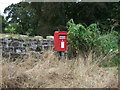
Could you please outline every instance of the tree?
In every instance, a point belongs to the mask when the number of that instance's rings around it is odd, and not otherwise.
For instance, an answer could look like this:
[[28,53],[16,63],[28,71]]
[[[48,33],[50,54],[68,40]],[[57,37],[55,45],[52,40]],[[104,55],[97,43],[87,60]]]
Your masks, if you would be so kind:
[[21,2],[17,4],[12,4],[5,9],[4,12],[4,13],[8,13],[8,17],[7,15],[6,20],[7,20],[9,24],[15,24],[19,25],[16,31],[20,33],[21,34],[25,34],[30,30],[28,29],[32,29],[31,32],[32,34],[32,30],[35,28],[35,24],[33,21],[29,21],[34,19],[34,11],[29,7],[29,3],[25,2]]
[[31,4],[31,8],[33,8],[35,12],[37,21],[38,21],[37,24],[38,22],[36,30],[37,34],[42,35],[53,35],[53,33],[55,30],[59,30],[63,28],[65,28],[66,23],[65,22],[65,18],[64,7],[64,3],[42,3],[32,2]]
[[2,15],[0,15],[0,34],[2,31],[2,26],[1,28],[2,24]]
[[[0,15],[0,31],[1,33],[5,33],[5,29],[4,31],[5,27],[7,27],[8,25],[8,24],[4,17],[5,16]],[[1,26],[2,26],[2,27],[1,28]]]
[[[9,6],[5,9],[5,13],[9,12],[8,13],[8,15],[6,18],[9,22],[9,24],[14,23],[12,24],[17,24],[20,26],[17,29],[20,34],[39,35],[45,36],[48,35],[53,35],[54,31],[58,30],[62,30],[67,31],[66,24],[66,22],[72,18],[74,19],[75,23],[80,23],[86,26],[86,27],[90,25],[92,23],[96,23],[100,25],[98,26],[102,28],[101,29],[100,31],[104,33],[105,32],[111,31],[111,29],[116,30],[119,28],[120,19],[119,18],[118,13],[120,10],[120,8],[119,3],[104,3],[106,2],[98,3],[99,2],[91,3],[63,3],[53,2],[49,3],[45,2],[30,2],[32,3],[25,2],[21,2],[17,4],[13,4]],[[115,24],[118,23],[117,25]]]

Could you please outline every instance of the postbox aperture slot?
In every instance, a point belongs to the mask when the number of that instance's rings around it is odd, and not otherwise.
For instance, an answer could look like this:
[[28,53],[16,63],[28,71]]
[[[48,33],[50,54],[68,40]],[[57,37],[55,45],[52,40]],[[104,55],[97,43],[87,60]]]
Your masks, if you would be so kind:
[[59,35],[59,39],[66,39],[66,35]]

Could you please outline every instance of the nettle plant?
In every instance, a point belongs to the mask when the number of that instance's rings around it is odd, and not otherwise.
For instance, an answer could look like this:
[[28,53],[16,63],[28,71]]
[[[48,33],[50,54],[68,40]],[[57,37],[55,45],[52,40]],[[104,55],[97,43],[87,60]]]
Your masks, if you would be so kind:
[[101,35],[101,34],[98,27],[97,28],[97,24],[92,24],[87,27],[86,27],[81,24],[75,24],[72,18],[71,20],[67,22],[68,34],[68,39],[69,43],[72,48],[73,52],[77,53],[76,54],[80,52],[78,51],[82,51],[87,52],[91,51],[91,50],[96,52],[99,53],[107,54],[108,52],[116,50],[118,48],[117,44],[117,40],[114,34],[112,33],[107,34],[105,35]]

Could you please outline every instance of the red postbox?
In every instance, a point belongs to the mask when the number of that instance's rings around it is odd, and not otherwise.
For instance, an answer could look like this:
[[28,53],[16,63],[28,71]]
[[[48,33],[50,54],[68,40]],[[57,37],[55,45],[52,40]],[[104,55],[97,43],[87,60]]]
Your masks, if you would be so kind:
[[67,49],[67,32],[65,31],[55,31],[54,34],[54,50],[56,51],[60,51],[60,52],[68,50]]

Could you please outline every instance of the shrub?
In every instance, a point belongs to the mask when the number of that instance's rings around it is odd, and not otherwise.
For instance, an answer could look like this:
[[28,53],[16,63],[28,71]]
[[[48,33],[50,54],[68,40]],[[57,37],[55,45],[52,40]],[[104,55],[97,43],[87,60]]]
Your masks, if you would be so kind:
[[77,53],[76,54],[80,52],[78,51],[82,51],[87,52],[92,50],[93,51],[97,53],[98,54],[106,54],[110,52],[112,52],[118,49],[117,38],[117,32],[113,31],[115,32],[112,31],[109,33],[102,35],[101,34],[100,30],[97,26],[97,24],[91,24],[90,26],[86,27],[82,26],[84,25],[79,24],[75,24],[72,18],[69,22],[68,20],[67,26],[68,30],[68,40],[70,45],[73,49],[73,52]]
[[98,48],[99,52],[103,52],[101,53],[106,54],[114,51],[118,49],[118,46],[116,36],[115,36],[111,34],[105,34],[107,35],[102,35],[98,38],[97,42],[98,46],[97,44],[97,50]]
[[11,27],[7,27],[9,28],[5,28],[5,31],[9,33],[15,33],[15,28]]
[[16,24],[13,24],[9,25],[9,26],[5,28],[5,32],[10,33],[16,33],[17,25]]

